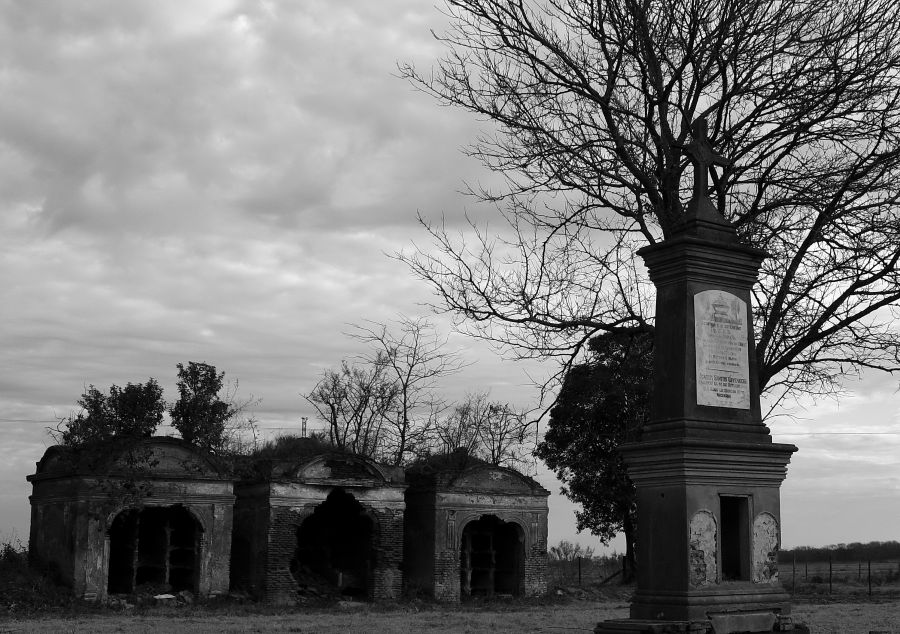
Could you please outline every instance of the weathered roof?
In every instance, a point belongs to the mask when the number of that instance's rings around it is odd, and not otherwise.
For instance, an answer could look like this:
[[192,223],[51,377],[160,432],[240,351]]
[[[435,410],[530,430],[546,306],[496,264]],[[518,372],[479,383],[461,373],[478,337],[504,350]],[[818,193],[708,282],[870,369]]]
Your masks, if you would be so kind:
[[199,479],[231,479],[231,473],[224,463],[208,452],[182,439],[164,436],[157,436],[148,438],[114,438],[77,447],[57,445],[48,448],[36,466],[35,474],[28,476],[27,480],[82,475],[116,475],[133,474],[136,469],[145,477],[189,477]]
[[456,489],[468,491],[485,491],[514,494],[526,494],[547,496],[551,494],[532,478],[508,467],[493,465],[463,451],[457,451],[452,453],[435,455],[419,460],[406,470],[407,480],[413,489]]
[[256,474],[263,480],[285,480],[303,482],[345,482],[362,481],[373,484],[399,484],[405,482],[403,469],[383,464],[363,456],[339,451],[321,451],[315,454],[300,456],[294,459],[268,460],[257,461]]

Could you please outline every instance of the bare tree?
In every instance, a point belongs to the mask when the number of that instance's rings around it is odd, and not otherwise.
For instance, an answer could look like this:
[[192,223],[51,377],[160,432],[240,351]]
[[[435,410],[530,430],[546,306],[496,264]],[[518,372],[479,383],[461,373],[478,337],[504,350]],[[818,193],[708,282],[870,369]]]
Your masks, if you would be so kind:
[[373,346],[372,352],[362,357],[364,361],[373,366],[383,362],[385,378],[389,377],[395,382],[396,396],[393,407],[385,421],[384,438],[390,462],[395,465],[405,464],[408,456],[421,453],[426,446],[428,429],[435,416],[444,408],[436,391],[440,380],[461,370],[466,365],[455,351],[449,350],[447,339],[440,336],[429,321],[421,318],[411,318],[403,316],[393,330],[383,323],[373,322],[354,326],[350,336]]
[[490,464],[518,468],[526,467],[526,462],[532,448],[527,437],[530,425],[525,412],[517,412],[510,404],[489,400],[488,392],[468,393],[463,401],[450,408],[447,414],[436,424],[434,429],[435,449],[436,453],[450,453],[461,451],[484,460]]
[[453,405],[433,428],[434,446],[435,453],[442,454],[448,454],[461,451],[474,456],[479,448],[481,440],[482,414],[484,410],[483,403],[487,398],[482,394],[468,394],[463,402]]
[[519,468],[525,467],[527,459],[531,454],[533,447],[528,432],[532,425],[528,420],[525,412],[515,410],[510,404],[498,402],[488,403],[481,431],[481,449],[484,459],[491,464]]
[[402,65],[402,74],[442,102],[462,107],[497,124],[469,150],[507,180],[501,192],[474,188],[472,193],[497,204],[509,226],[494,236],[471,222],[475,242],[457,239],[443,226],[424,223],[438,248],[399,256],[437,291],[439,309],[455,311],[469,333],[494,341],[520,357],[559,357],[570,364],[597,331],[652,331],[652,292],[634,251],[674,234],[682,217],[690,166],[683,153],[692,122],[705,117],[713,145],[732,162],[712,179],[711,194],[744,241],[769,253],[754,294],[760,386],[778,395],[838,390],[846,372],[872,368],[893,372],[900,369],[900,342],[892,324],[900,297],[900,212],[900,39],[893,0],[447,0],[451,29],[439,37],[449,52],[429,74]]
[[388,361],[383,354],[377,354],[371,364],[360,366],[343,362],[339,371],[327,370],[313,390],[305,398],[317,411],[319,415],[328,425],[328,436],[331,444],[338,448],[378,459],[384,458],[383,435],[385,422],[395,408],[399,394],[396,383],[390,373]]

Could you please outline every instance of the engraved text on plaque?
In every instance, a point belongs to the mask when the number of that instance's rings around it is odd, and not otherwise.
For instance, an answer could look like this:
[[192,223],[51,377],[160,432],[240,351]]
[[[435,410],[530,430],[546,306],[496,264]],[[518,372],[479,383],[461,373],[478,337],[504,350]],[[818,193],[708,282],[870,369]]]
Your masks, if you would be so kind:
[[708,290],[695,294],[694,299],[697,404],[750,410],[749,361],[747,311],[746,302],[733,294],[717,290]]

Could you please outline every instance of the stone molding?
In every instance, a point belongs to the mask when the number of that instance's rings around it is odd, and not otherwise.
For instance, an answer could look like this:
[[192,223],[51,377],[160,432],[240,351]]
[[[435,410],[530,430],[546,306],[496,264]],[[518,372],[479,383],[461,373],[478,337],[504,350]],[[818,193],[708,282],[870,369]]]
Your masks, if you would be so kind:
[[[470,523],[478,520],[485,516],[493,515],[503,522],[515,524],[521,532],[525,551],[525,558],[528,558],[531,550],[536,541],[531,529],[532,523],[525,513],[520,511],[514,512],[501,509],[487,509],[483,507],[478,510],[467,509],[462,511],[456,510],[448,510],[448,515],[454,512],[456,530],[451,543],[445,543],[445,550],[458,552],[460,547],[460,540],[466,526]],[[452,537],[448,528],[447,541]],[[450,521],[448,516],[448,527]]]
[[758,268],[767,255],[764,251],[739,244],[728,244],[682,235],[677,235],[662,242],[642,248],[637,252],[645,261],[650,279],[658,287],[689,279],[694,281],[712,285],[723,290],[732,289],[750,289],[758,280]]
[[787,466],[792,455],[797,449],[794,445],[770,443],[740,443],[727,441],[673,439],[659,441],[624,444],[619,449],[626,457],[630,479],[644,486],[670,486],[675,483],[686,484],[703,484],[715,486],[780,486],[787,474]]

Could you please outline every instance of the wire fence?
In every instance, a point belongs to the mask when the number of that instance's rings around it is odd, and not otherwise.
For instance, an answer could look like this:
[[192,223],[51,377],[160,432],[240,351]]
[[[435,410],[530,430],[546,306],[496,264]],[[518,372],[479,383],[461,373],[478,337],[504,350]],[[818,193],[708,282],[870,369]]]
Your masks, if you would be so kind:
[[900,560],[874,560],[844,561],[824,560],[804,561],[793,558],[788,562],[779,563],[779,575],[783,587],[794,595],[812,594],[817,595],[867,595],[871,597],[880,597],[900,595]]
[[550,559],[548,566],[548,579],[550,587],[572,587],[577,586],[584,587],[621,582],[624,562],[624,557],[611,557],[577,557],[568,560],[562,559]]
[[[873,598],[883,598],[900,596],[900,559],[880,560],[836,561],[821,560],[807,561],[793,559],[779,564],[779,578],[784,589],[793,595],[869,596]],[[548,580],[550,587],[588,588],[593,586],[621,584],[622,579],[624,557],[607,557],[591,558],[577,557],[569,560],[551,559],[548,566]]]

